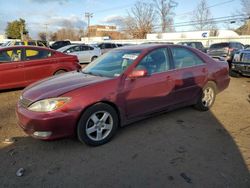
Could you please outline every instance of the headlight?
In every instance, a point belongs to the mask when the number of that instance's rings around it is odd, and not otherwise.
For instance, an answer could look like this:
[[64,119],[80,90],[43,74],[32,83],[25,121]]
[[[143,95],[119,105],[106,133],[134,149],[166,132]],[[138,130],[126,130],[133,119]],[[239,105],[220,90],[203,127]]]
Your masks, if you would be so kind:
[[32,111],[39,112],[50,112],[57,109],[61,107],[69,101],[70,101],[71,98],[67,97],[60,97],[58,98],[53,98],[41,100],[34,103],[29,106],[28,109]]

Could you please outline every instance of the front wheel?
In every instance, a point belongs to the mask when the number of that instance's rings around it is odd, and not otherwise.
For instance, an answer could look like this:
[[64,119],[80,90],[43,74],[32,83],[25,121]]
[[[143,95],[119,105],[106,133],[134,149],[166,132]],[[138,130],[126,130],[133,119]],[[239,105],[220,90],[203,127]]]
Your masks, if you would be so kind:
[[96,146],[104,144],[111,140],[111,139],[114,135],[117,129],[118,125],[118,116],[116,111],[114,108],[107,104],[102,103],[98,103],[88,108],[82,115],[78,123],[77,130],[77,135],[79,140],[89,145]]
[[215,84],[211,83],[208,83],[203,87],[201,96],[200,97],[194,107],[197,109],[201,111],[205,111],[209,110],[212,106],[215,100],[216,94]]

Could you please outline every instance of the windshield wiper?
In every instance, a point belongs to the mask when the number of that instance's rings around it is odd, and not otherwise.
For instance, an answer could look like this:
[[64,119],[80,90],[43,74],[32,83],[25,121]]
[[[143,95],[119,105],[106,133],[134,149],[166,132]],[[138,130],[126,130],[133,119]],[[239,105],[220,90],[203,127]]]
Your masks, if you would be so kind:
[[82,72],[82,73],[91,75],[103,77],[103,75],[99,73],[94,73],[90,71],[87,72],[83,71]]

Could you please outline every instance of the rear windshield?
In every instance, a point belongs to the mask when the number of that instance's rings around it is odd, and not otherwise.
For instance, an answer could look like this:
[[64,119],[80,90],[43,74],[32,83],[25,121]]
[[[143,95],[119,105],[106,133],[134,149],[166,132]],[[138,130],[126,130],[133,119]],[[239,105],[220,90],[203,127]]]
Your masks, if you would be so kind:
[[250,63],[250,53],[243,53],[242,55],[241,62]]
[[213,44],[209,47],[215,49],[222,48],[229,47],[229,43],[216,43],[218,44]]

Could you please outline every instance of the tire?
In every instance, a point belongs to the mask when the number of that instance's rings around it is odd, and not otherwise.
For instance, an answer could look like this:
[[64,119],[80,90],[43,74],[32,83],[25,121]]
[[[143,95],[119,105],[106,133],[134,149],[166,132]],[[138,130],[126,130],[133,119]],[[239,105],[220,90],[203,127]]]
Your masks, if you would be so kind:
[[240,78],[241,77],[240,73],[230,70],[229,74],[231,77]]
[[97,60],[97,56],[93,56],[91,59],[91,62],[95,60],[96,58]]
[[214,103],[216,96],[216,87],[214,83],[210,82],[208,82],[203,88],[200,97],[197,102],[197,103],[193,106],[197,109],[201,111],[206,111],[210,109]]
[[115,134],[117,130],[119,121],[117,113],[115,109],[109,105],[107,104],[102,103],[98,103],[88,108],[82,115],[78,123],[77,128],[77,135],[80,142],[93,146],[98,146],[106,143],[110,141],[111,139]]
[[54,75],[58,75],[66,72],[65,70],[59,70],[55,72]]

